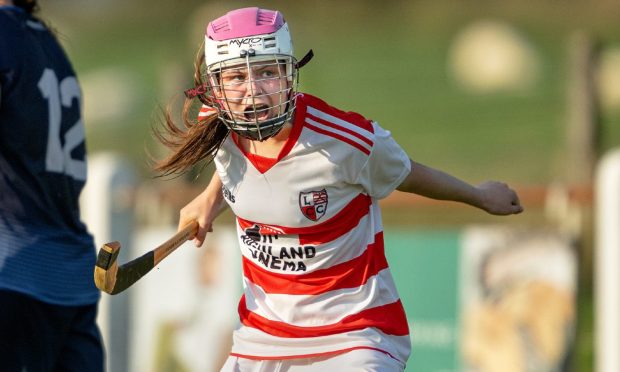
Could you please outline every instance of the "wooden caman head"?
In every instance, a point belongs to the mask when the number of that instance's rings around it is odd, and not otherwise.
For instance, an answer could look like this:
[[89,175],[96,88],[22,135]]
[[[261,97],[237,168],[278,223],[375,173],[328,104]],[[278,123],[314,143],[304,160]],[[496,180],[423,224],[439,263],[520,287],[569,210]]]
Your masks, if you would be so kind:
[[196,235],[198,228],[198,223],[193,221],[175,234],[174,236],[159,246],[143,255],[119,267],[117,260],[122,245],[117,241],[104,244],[99,251],[94,271],[94,277],[95,285],[102,291],[112,295],[119,293],[123,291],[135,283],[166,257],[182,244]]

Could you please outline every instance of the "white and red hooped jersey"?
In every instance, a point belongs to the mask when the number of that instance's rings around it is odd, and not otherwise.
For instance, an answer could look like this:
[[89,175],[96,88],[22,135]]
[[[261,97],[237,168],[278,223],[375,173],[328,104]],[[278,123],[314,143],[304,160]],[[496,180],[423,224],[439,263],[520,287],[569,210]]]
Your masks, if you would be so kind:
[[277,159],[269,159],[244,152],[238,144],[235,136],[229,136],[214,159],[223,187],[223,194],[237,218],[237,230],[242,254],[244,293],[238,307],[241,324],[235,332],[232,355],[257,359],[281,359],[322,355],[362,348],[379,349],[404,364],[410,354],[410,341],[407,320],[384,254],[383,231],[378,200],[392,192],[410,172],[410,160],[388,132],[359,114],[341,111],[310,95],[300,94],[297,99],[297,107],[292,131]]

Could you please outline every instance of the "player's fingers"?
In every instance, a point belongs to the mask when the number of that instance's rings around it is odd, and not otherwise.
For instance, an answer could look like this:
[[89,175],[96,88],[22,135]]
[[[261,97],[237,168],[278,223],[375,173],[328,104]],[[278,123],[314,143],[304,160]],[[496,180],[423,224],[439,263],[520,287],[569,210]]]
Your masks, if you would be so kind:
[[523,212],[524,210],[523,206],[518,202],[512,204],[512,213],[514,214],[518,214]]
[[195,215],[185,214],[182,210],[179,216],[179,220],[177,228],[177,231],[180,231],[193,221],[195,220],[199,222],[200,225],[200,221],[194,216]]
[[207,230],[202,224],[199,228],[197,233],[195,237],[194,238],[194,242],[196,247],[201,247],[206,237],[207,231]]
[[513,202],[510,207],[510,214],[518,214],[522,212],[523,212],[524,209],[523,208],[518,202]]
[[177,230],[178,231],[182,230],[184,226],[188,223],[188,220],[184,218],[181,216],[178,223]]
[[214,231],[211,224],[206,225],[202,223],[201,222],[197,233],[194,239],[194,243],[196,247],[201,247],[206,239],[206,237],[207,233]]
[[511,200],[511,211],[513,214],[517,214],[522,213],[524,209],[520,202],[519,198],[517,194],[514,190],[511,190],[512,197]]

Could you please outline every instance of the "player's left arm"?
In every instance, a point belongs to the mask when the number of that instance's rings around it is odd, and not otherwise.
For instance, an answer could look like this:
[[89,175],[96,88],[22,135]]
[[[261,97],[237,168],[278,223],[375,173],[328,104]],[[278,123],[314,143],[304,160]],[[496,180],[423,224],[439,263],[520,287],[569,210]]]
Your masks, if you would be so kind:
[[455,201],[465,203],[481,209],[491,214],[498,215],[504,215],[517,214],[523,212],[517,193],[504,183],[493,181],[487,181],[478,185],[472,185],[440,170],[432,168],[411,160],[411,170],[406,178],[396,189],[400,191],[413,193],[434,199]]

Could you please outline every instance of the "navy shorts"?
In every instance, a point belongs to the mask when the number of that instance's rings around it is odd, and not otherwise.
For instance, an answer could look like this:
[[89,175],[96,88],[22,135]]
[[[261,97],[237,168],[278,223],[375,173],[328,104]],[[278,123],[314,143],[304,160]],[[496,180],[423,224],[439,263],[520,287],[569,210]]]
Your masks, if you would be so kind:
[[48,304],[14,291],[0,290],[0,371],[19,372],[23,371],[34,372],[104,372],[104,357],[101,336],[96,324],[97,304],[82,306],[64,306]]

